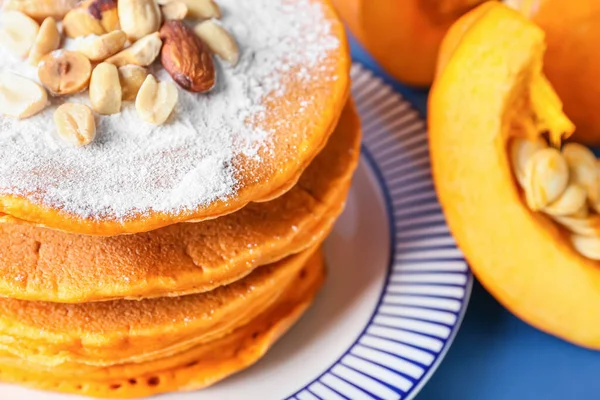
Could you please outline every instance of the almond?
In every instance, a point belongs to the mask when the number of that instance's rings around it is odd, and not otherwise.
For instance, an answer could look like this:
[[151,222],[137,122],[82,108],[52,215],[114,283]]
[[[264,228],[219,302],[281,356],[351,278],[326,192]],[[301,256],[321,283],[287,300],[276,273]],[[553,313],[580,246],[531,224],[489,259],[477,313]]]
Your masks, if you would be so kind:
[[47,93],[43,87],[31,80],[12,73],[0,73],[0,114],[10,117],[22,119],[35,115],[44,109],[48,103]]
[[180,1],[173,1],[161,7],[162,12],[164,20],[180,20],[185,19],[188,13],[188,6],[184,2]]
[[143,67],[135,65],[126,65],[118,68],[120,82],[122,90],[122,99],[125,101],[131,101],[135,100],[140,88],[148,75],[148,70]]
[[86,57],[79,53],[65,50],[56,50],[45,56],[41,60],[38,67],[38,76],[42,84],[54,95],[65,95],[77,93],[86,89],[89,83],[91,72],[91,63]]
[[37,66],[41,58],[51,52],[59,48],[61,39],[61,36],[56,21],[52,16],[45,19],[40,27],[39,31],[33,46],[29,54],[29,61],[31,65]]
[[122,50],[127,40],[126,34],[122,31],[116,30],[100,36],[91,36],[86,38],[80,42],[77,51],[81,53],[94,62],[102,61]]
[[62,20],[65,15],[71,10],[76,7],[79,0],[5,0],[3,8],[6,11],[12,10],[22,12],[39,22],[43,21],[50,16],[56,20]]
[[161,54],[161,60],[162,64],[174,80],[183,88],[192,92],[205,92],[209,91],[214,87],[216,78],[216,73],[212,57],[208,48],[194,32],[191,28],[187,27],[182,21],[174,20],[166,21],[160,31],[160,35],[164,42]]
[[162,40],[160,38],[158,33],[154,33],[140,39],[131,46],[111,57],[105,61],[111,63],[118,67],[130,64],[142,66],[148,66],[154,62],[160,52],[162,44]]
[[54,121],[59,135],[65,140],[76,146],[84,146],[90,144],[94,139],[96,135],[96,126],[92,110],[86,105],[78,103],[65,103],[58,107],[54,114]]
[[158,5],[155,0],[118,0],[118,12],[120,20],[121,28],[128,36],[128,37],[134,41],[159,30],[162,20],[162,16]]
[[224,28],[218,23],[212,20],[206,20],[196,25],[194,31],[209,48],[214,53],[234,67],[239,61],[239,48],[233,36]]
[[214,18],[221,19],[221,11],[218,5],[215,1],[211,0],[159,0],[158,3],[162,5],[166,5],[176,1],[180,1],[186,4],[188,8],[188,17],[202,20]]
[[136,98],[136,110],[141,119],[147,122],[158,125],[163,124],[168,118],[173,111],[178,99],[178,91],[175,85],[169,82],[157,82],[153,75],[148,75],[141,87]]
[[90,99],[93,109],[100,114],[107,115],[119,113],[121,109],[122,99],[122,92],[117,67],[112,64],[104,62],[96,66],[92,74],[89,91]]
[[68,37],[73,38],[81,36],[100,35],[119,29],[119,18],[116,0],[87,0],[71,11],[64,17],[63,24],[65,33]]
[[16,11],[8,11],[0,14],[0,24],[2,27],[0,30],[0,45],[4,46],[14,53],[23,58],[27,57],[28,54],[35,42],[39,31],[39,26],[37,22],[22,12]]

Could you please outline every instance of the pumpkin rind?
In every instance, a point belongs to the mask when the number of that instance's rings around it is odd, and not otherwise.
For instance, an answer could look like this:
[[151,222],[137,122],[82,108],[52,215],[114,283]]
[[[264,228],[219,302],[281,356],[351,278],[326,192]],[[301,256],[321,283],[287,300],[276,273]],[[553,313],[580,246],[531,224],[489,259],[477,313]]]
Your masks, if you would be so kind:
[[372,53],[385,70],[397,79],[405,83],[416,86],[429,86],[433,79],[438,50],[445,33],[454,21],[464,13],[485,0],[377,0],[376,6],[374,0],[334,0],[333,2],[350,30],[367,50]]
[[563,0],[510,0],[509,4],[521,12],[544,30],[546,34],[547,50],[544,57],[544,71],[564,104],[566,114],[571,118],[577,127],[577,131],[574,137],[576,141],[592,145],[600,145],[600,95],[600,82],[598,76],[600,69],[600,56],[598,52],[598,43],[600,39],[600,0],[574,0],[567,2]]

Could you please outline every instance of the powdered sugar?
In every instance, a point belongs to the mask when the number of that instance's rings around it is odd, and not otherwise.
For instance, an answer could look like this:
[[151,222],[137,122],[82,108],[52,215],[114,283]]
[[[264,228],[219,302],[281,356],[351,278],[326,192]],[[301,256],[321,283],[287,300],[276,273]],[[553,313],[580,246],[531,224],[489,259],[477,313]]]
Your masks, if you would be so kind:
[[[125,103],[120,114],[96,118],[98,135],[95,142],[84,148],[65,147],[54,133],[53,114],[57,105],[63,100],[89,103],[87,93],[63,99],[52,99],[53,104],[42,113],[29,119],[19,121],[0,116],[0,195],[15,195],[86,218],[121,219],[151,211],[173,213],[197,208],[218,200],[226,200],[235,194],[238,186],[232,161],[239,153],[257,159],[259,149],[269,146],[270,133],[255,127],[264,115],[263,99],[268,95],[286,93],[283,78],[288,71],[301,67],[298,79],[311,80],[311,70],[319,67],[327,53],[339,46],[339,42],[330,32],[331,26],[324,18],[321,4],[310,0],[219,0],[223,13],[222,24],[234,34],[242,52],[239,64],[234,69],[218,62],[218,81],[214,91],[207,95],[199,95],[180,90],[179,101],[173,116],[164,126],[156,126],[141,122],[132,103]],[[28,77],[36,76],[35,70],[0,48],[0,71],[12,71]],[[164,70],[158,68],[153,71],[159,80],[171,79]]]

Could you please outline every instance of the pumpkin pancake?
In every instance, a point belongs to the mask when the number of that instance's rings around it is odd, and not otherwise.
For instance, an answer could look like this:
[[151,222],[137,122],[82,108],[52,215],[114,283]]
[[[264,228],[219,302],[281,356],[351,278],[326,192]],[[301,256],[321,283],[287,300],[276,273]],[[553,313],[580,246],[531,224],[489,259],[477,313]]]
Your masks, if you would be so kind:
[[[133,104],[125,102],[119,114],[97,117],[97,139],[83,148],[66,146],[56,137],[52,120],[54,112],[63,99],[51,97],[49,106],[37,115],[21,120],[0,116],[0,212],[31,223],[73,233],[108,236],[150,231],[180,222],[206,220],[234,212],[250,202],[273,199],[291,188],[302,172],[323,147],[336,125],[349,94],[350,55],[343,26],[328,0],[219,0],[223,26],[233,34],[240,47],[240,61],[234,68],[216,59],[217,84],[209,94],[193,93],[180,89],[176,109],[166,124],[157,126],[140,120]],[[2,48],[0,52],[0,72],[13,72],[37,79],[37,72]],[[158,64],[151,69],[159,80],[170,81],[170,76]],[[68,97],[85,103],[89,103],[88,94]]]
[[63,365],[84,364],[98,367],[130,363],[138,363],[160,359],[184,352],[198,345],[216,340],[247,324],[276,302],[286,290],[294,290],[292,285],[299,272],[314,253],[315,247],[280,261],[258,269],[247,277],[241,280],[205,293],[171,298],[167,297],[137,301],[121,300],[76,304],[25,301],[6,298],[0,300],[0,349],[32,363],[53,367]]
[[[286,290],[270,307],[247,324],[237,329],[229,334],[211,342],[194,346],[179,353],[145,362],[102,367],[93,367],[88,365],[70,364],[48,367],[17,357],[9,353],[0,351],[0,380],[29,386],[35,388],[105,398],[133,398],[174,391],[186,391],[204,388],[252,364],[262,357],[272,344],[298,319],[311,303],[324,278],[323,259],[318,251],[310,259],[304,267],[297,271],[290,285],[294,290]],[[63,305],[59,307],[71,307]]]
[[271,263],[312,246],[327,235],[343,208],[360,151],[360,122],[353,106],[349,104],[346,108],[335,133],[292,190],[275,200],[265,203],[253,203],[235,213],[220,218],[199,223],[182,223],[146,233],[113,237],[83,236],[19,224],[0,224],[0,296],[29,300],[75,303],[123,298],[134,299],[163,296],[172,296],[206,291],[241,278],[258,266]]

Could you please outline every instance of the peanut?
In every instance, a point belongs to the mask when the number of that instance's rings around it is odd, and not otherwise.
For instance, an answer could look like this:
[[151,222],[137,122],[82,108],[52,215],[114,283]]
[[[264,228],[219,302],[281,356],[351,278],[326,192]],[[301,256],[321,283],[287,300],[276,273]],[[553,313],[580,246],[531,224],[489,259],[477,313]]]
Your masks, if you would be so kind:
[[122,99],[125,101],[131,101],[135,100],[140,88],[148,75],[148,70],[143,67],[135,65],[126,65],[118,68],[120,81],[122,89]]
[[112,64],[104,62],[96,66],[91,76],[89,92],[91,104],[93,109],[100,114],[107,115],[119,113],[121,109],[122,99],[122,92],[117,67]]
[[12,73],[0,73],[0,113],[6,116],[20,119],[27,118],[36,114],[43,110],[48,105],[48,100],[46,90],[36,82]]
[[210,49],[214,53],[234,67],[239,61],[239,48],[233,36],[224,28],[218,23],[212,20],[206,20],[196,25],[194,29],[195,32]]
[[53,51],[42,58],[39,64],[38,71],[38,76],[42,84],[54,95],[66,95],[80,92],[88,87],[91,71],[91,63],[85,56],[79,53],[60,49]]
[[54,112],[54,119],[58,134],[65,140],[74,145],[79,146],[84,146],[90,144],[94,139],[96,135],[96,127],[93,112],[88,106],[78,103],[64,103]]
[[96,62],[103,61],[109,57],[114,55],[122,50],[127,40],[126,34],[122,31],[116,30],[100,36],[92,36],[83,40],[80,44],[77,50],[92,61]]
[[49,17],[45,19],[40,27],[38,34],[29,54],[29,61],[31,65],[37,66],[42,57],[59,48],[61,39],[60,33],[55,18]]
[[119,0],[118,5],[118,13],[120,20],[121,29],[127,34],[129,38],[135,41],[145,36],[158,31],[161,25],[162,17],[159,7],[155,0]]
[[148,66],[154,62],[160,52],[162,45],[162,41],[160,38],[158,33],[154,33],[140,39],[131,46],[114,55],[105,60],[106,62],[111,63],[119,67],[130,64],[142,66]]
[[159,5],[166,5],[175,1],[180,1],[186,4],[188,8],[188,17],[202,20],[214,18],[219,19],[221,18],[221,11],[217,3],[213,0],[158,0]]
[[0,45],[4,46],[14,53],[23,58],[27,57],[38,36],[39,26],[37,22],[23,13],[18,11],[8,11],[0,14],[0,25],[2,25],[2,29],[0,29]]
[[185,19],[188,13],[188,6],[184,2],[178,1],[174,1],[169,3],[168,3],[161,7],[162,12],[164,20],[178,20]]
[[178,90],[175,85],[169,82],[157,82],[153,75],[148,75],[141,87],[136,98],[136,110],[141,119],[147,122],[158,125],[163,124],[169,117],[173,111],[178,99]]

